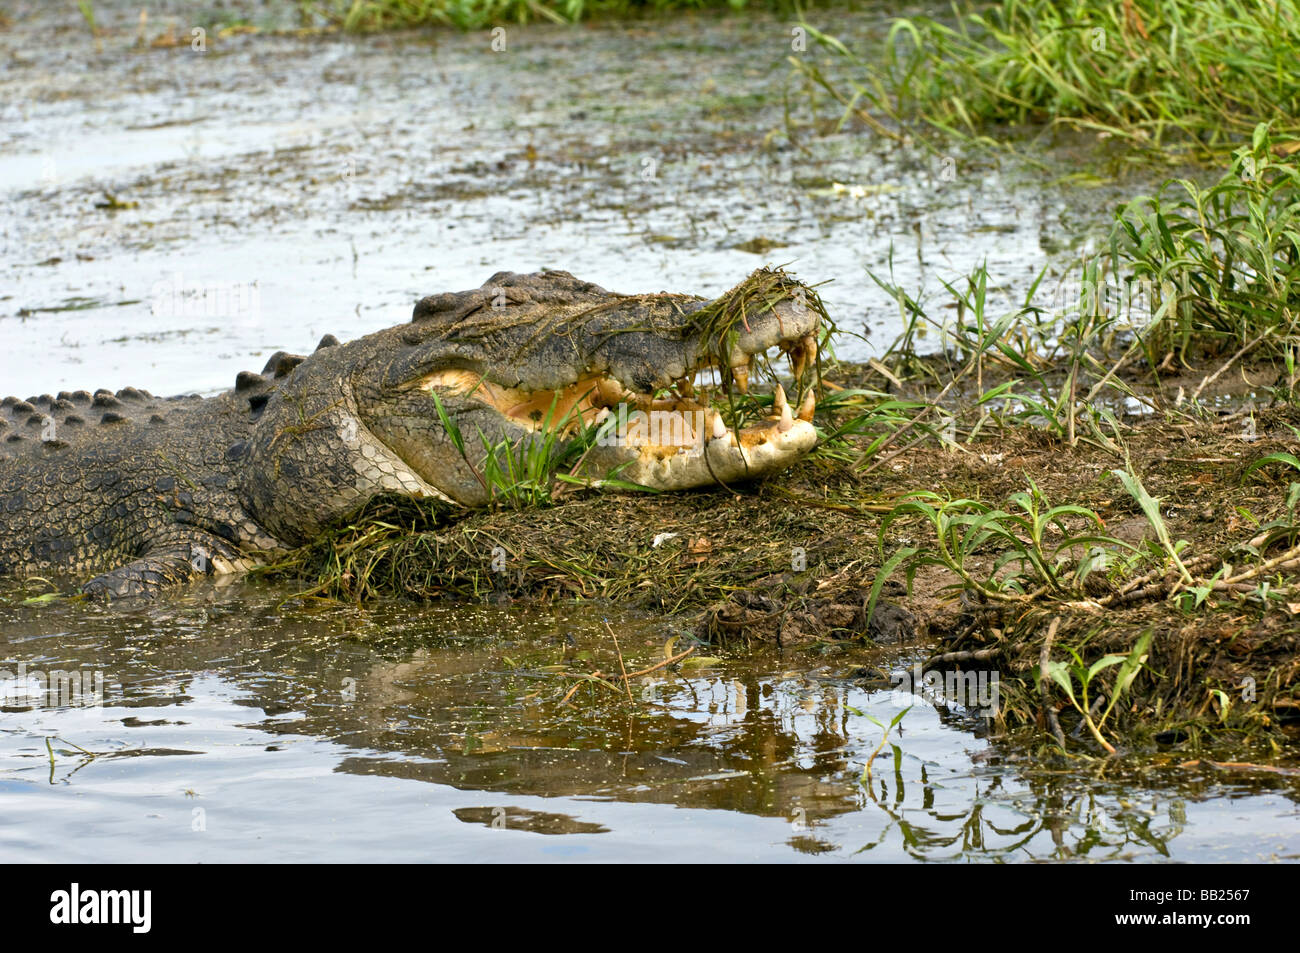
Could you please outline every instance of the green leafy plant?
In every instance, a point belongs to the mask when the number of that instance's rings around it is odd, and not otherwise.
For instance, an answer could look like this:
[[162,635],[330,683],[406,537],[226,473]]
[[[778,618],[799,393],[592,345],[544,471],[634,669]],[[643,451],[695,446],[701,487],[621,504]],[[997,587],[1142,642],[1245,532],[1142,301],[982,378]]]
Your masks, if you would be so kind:
[[93,4],[88,0],[78,0],[78,8],[92,36],[99,36],[100,32],[97,22]]
[[1292,361],[1300,330],[1300,168],[1293,143],[1274,136],[1268,123],[1257,124],[1250,142],[1236,151],[1230,168],[1208,189],[1189,179],[1170,180],[1155,195],[1136,198],[1119,209],[1110,241],[1112,263],[1146,288],[1151,300],[1151,324],[1142,334],[1151,363],[1159,363],[1162,354],[1172,350],[1185,357],[1193,344],[1210,351],[1244,348],[1263,355],[1285,356]]
[[1180,555],[1186,546],[1186,542],[1181,540],[1175,543],[1160,512],[1160,500],[1152,497],[1129,462],[1125,469],[1115,469],[1110,472],[1119,479],[1129,493],[1133,496],[1156,535],[1160,545],[1169,559],[1178,570],[1182,580],[1186,585],[1192,582],[1191,574],[1183,562]]
[[1300,507],[1300,482],[1293,482],[1289,484],[1285,504],[1285,513],[1281,516],[1262,524],[1251,548],[1254,555],[1262,554],[1281,542],[1289,548],[1295,547],[1300,538],[1300,515],[1297,511]]
[[[1092,531],[1079,532],[1069,525],[1072,518],[1097,529],[1105,524],[1095,512],[1079,505],[1051,506],[1033,481],[1028,490],[1011,495],[1008,509],[995,509],[971,499],[948,500],[929,490],[908,494],[882,519],[880,531],[881,549],[892,525],[903,516],[919,516],[934,530],[934,548],[904,547],[885,561],[871,592],[869,607],[873,609],[884,579],[903,568],[909,585],[917,570],[926,565],[939,565],[958,576],[956,586],[970,589],[995,602],[1017,602],[1044,597],[1069,598],[1078,595],[1087,576],[1098,563],[1094,557],[1082,560],[1076,557],[1089,548],[1134,549],[1117,539]],[[987,573],[975,574],[972,564],[977,554],[990,550],[996,554]],[[1059,533],[1059,540],[1048,541],[1049,529]]]
[[1243,480],[1252,473],[1271,464],[1279,464],[1300,471],[1300,459],[1292,454],[1284,452],[1277,452],[1265,456],[1251,463],[1243,473]]
[[[1152,638],[1152,632],[1148,631],[1141,636],[1128,654],[1108,654],[1088,665],[1076,650],[1069,648],[1073,662],[1047,661],[1046,670],[1034,673],[1037,680],[1046,677],[1062,689],[1095,740],[1110,754],[1115,754],[1115,749],[1102,733],[1102,728],[1119,701],[1128,690],[1145,663]],[[1095,703],[1089,701],[1093,682],[1101,672],[1115,665],[1121,665],[1101,716],[1094,720]]]

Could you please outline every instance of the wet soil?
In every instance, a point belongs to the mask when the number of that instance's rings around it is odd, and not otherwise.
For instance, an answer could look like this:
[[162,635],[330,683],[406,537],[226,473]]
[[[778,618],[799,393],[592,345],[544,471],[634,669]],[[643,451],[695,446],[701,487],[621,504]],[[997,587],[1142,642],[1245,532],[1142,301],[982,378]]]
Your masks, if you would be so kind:
[[[1033,682],[1047,630],[1055,619],[1056,654],[1078,651],[1091,662],[1110,652],[1127,653],[1144,633],[1154,633],[1149,663],[1114,722],[1131,746],[1165,740],[1224,743],[1263,733],[1290,747],[1299,703],[1300,562],[1292,551],[1300,537],[1292,492],[1299,474],[1277,455],[1300,454],[1300,418],[1293,405],[1229,402],[1235,383],[1194,410],[1169,395],[1178,378],[1151,386],[1151,375],[1133,371],[1128,391],[1142,396],[1141,413],[1117,415],[1112,430],[1091,432],[1081,423],[1075,445],[1031,419],[990,416],[990,406],[949,400],[955,442],[914,434],[872,457],[865,450],[875,434],[824,444],[807,461],[764,483],[682,494],[573,493],[560,505],[540,509],[437,513],[407,502],[382,503],[339,533],[278,564],[272,574],[303,578],[308,592],[349,601],[396,594],[419,599],[541,603],[575,599],[638,607],[678,617],[697,637],[711,644],[788,646],[843,641],[924,648],[937,662],[997,665],[1007,680],[1000,717],[1007,727],[1043,726],[1044,708]],[[1014,496],[1036,487],[1046,508],[1066,504],[1087,509],[1046,528],[1042,546],[1058,564],[1061,587],[1023,596],[1028,584],[991,601],[943,565],[919,563],[878,579],[892,556],[909,547],[935,553],[935,529],[921,516],[894,512],[916,490],[938,489],[942,501],[965,499],[1017,513]],[[1161,523],[1196,581],[1183,586],[1151,520],[1114,471],[1131,468],[1158,505]],[[962,557],[962,568],[975,579],[1005,579],[1009,570],[998,562],[1010,548],[993,540]],[[889,386],[876,372],[857,364],[828,369],[828,387]],[[1088,545],[1054,548],[1084,531],[1100,538],[1102,556],[1089,556]],[[1071,574],[1085,558],[1099,558],[1099,568],[1076,585]],[[1228,591],[1194,593],[1222,577],[1238,579]],[[1266,559],[1277,565],[1257,575],[1240,575]],[[881,603],[870,612],[871,592],[878,584]]]

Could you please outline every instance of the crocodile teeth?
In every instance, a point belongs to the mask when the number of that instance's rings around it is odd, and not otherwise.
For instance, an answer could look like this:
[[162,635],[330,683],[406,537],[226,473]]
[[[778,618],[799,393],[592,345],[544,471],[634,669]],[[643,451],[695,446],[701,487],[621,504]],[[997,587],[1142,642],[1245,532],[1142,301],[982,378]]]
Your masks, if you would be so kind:
[[793,377],[797,380],[801,379],[806,370],[815,365],[818,350],[815,336],[809,334],[799,341],[790,351]]
[[799,407],[797,416],[801,420],[808,422],[812,422],[815,410],[815,394],[811,388],[803,399]]
[[615,380],[608,378],[603,378],[596,383],[592,402],[601,404],[606,407],[615,406],[625,398],[625,392],[622,386]]
[[737,391],[743,394],[748,394],[749,386],[749,368],[747,364],[734,366],[730,369]]
[[773,407],[774,413],[779,414],[788,407],[788,402],[783,388],[778,382],[773,393]]
[[713,439],[722,439],[726,437],[727,433],[727,428],[720,414],[713,415],[712,432]]
[[793,418],[789,404],[783,401],[780,410],[780,419],[777,426],[779,431],[783,433],[789,431],[793,426]]

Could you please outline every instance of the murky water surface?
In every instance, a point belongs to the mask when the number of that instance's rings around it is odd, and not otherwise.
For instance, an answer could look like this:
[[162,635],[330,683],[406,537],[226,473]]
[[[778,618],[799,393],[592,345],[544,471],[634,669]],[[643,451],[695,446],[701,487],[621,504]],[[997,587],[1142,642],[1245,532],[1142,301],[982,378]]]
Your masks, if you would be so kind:
[[[139,3],[95,3],[99,23],[116,31],[95,42],[72,4],[29,5],[0,38],[0,180],[7,210],[0,239],[0,329],[6,355],[4,389],[21,397],[63,389],[138,386],[160,393],[218,390],[278,349],[302,352],[326,333],[347,337],[408,320],[414,300],[429,293],[478,286],[497,271],[561,268],[615,290],[720,293],[763,263],[787,263],[805,280],[819,282],[845,336],[842,353],[858,357],[887,347],[897,331],[898,307],[867,275],[893,273],[907,288],[941,291],[940,283],[987,260],[1000,294],[1017,301],[1052,250],[1081,241],[1117,191],[1049,186],[1056,174],[999,172],[988,157],[938,156],[832,126],[840,113],[823,92],[815,102],[787,64],[793,38],[784,20],[695,18],[594,27],[509,29],[504,51],[494,53],[488,33],[328,37],[207,35],[208,52],[135,47]],[[848,38],[878,35],[884,12],[827,20]],[[150,36],[168,21],[166,6],[151,9]],[[188,34],[188,18],[178,13],[176,32]],[[786,104],[798,126],[787,136]]]
[[[1295,783],[1282,778],[1259,787],[1207,781],[1190,770],[1138,791],[1085,766],[1071,771],[1037,765],[1029,753],[985,740],[981,719],[958,708],[920,702],[907,713],[864,784],[863,767],[887,724],[914,700],[863,679],[864,669],[910,665],[908,652],[884,656],[857,651],[719,654],[681,672],[657,671],[634,679],[629,699],[587,682],[563,704],[580,673],[622,671],[605,620],[617,631],[625,669],[634,673],[663,659],[664,622],[579,605],[543,610],[492,606],[305,608],[278,589],[239,584],[191,592],[164,605],[114,609],[65,603],[0,608],[6,704],[0,719],[0,855],[8,860],[91,859],[575,860],[914,859],[1240,860],[1300,857]],[[102,705],[78,706],[102,686]]]
[[[855,358],[884,349],[897,331],[897,308],[870,279],[869,269],[930,290],[986,260],[1003,297],[1017,301],[1049,256],[1084,242],[1120,189],[1054,185],[1057,175],[998,170],[986,157],[938,157],[808,121],[808,91],[789,75],[790,23],[758,17],[507,31],[507,49],[493,52],[488,34],[368,37],[207,36],[208,49],[135,47],[139,2],[96,2],[103,38],[91,39],[73,4],[18,4],[0,38],[0,343],[4,394],[134,385],[160,393],[219,390],[277,349],[306,350],[325,332],[347,337],[406,320],[417,296],[478,285],[496,271],[560,267],[617,290],[723,291],[763,262],[785,262],[822,289]],[[563,705],[576,673],[618,670],[605,619],[618,631],[628,669],[660,660],[671,624],[599,607],[304,607],[287,592],[241,583],[143,606],[19,605],[12,589],[0,605],[0,856],[6,860],[477,859],[583,860],[918,859],[1247,860],[1300,857],[1295,779],[1236,780],[1168,770],[1137,786],[1094,768],[1048,768],[1017,746],[991,742],[975,714],[920,702],[904,718],[863,783],[863,765],[907,700],[862,677],[865,669],[907,667],[923,649],[883,656],[851,650],[718,656],[707,665],[637,677],[630,699],[585,684]],[[155,4],[148,33],[189,34],[188,4]],[[880,33],[884,11],[824,19],[846,39]],[[93,704],[47,692],[53,671],[84,673]],[[801,124],[787,136],[785,103]]]

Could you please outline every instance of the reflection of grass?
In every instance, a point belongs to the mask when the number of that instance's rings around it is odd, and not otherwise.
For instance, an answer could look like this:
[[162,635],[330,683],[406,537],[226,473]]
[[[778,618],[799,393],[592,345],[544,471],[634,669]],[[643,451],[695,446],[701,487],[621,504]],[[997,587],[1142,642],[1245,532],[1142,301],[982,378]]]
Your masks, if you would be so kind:
[[[299,8],[305,16],[320,15],[346,30],[363,31],[405,28],[431,24],[452,26],[463,29],[474,29],[493,24],[544,21],[570,23],[601,15],[624,16],[642,12],[662,13],[675,10],[725,6],[737,11],[757,5],[749,0],[300,0]],[[785,6],[777,1],[773,6]]]
[[[872,786],[872,769],[874,761],[887,744],[890,732],[894,729],[911,710],[911,705],[894,716],[887,726],[872,716],[857,711],[882,730],[882,736],[879,744],[867,758],[861,777],[860,782],[868,791],[874,801],[875,795]],[[895,774],[899,774],[902,754],[901,750],[897,745],[893,745],[895,768]]]

